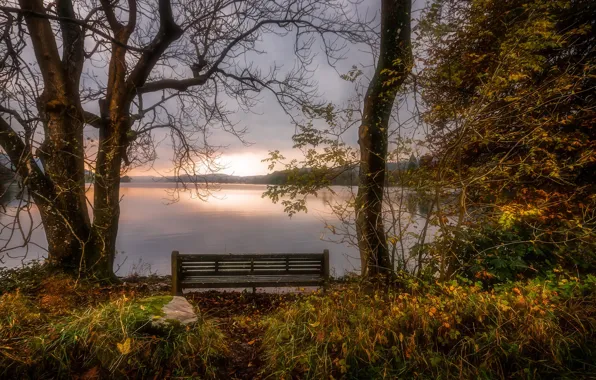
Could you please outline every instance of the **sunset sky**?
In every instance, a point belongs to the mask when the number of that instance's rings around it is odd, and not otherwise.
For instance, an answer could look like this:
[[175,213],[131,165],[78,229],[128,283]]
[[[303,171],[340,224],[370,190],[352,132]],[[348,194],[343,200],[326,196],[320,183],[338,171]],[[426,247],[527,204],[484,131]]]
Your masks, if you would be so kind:
[[[268,151],[278,149],[288,158],[296,158],[299,152],[292,152],[292,142],[291,138],[295,131],[289,116],[285,114],[273,96],[267,93],[263,93],[258,106],[252,109],[252,113],[246,113],[239,109],[234,115],[239,128],[247,127],[246,139],[251,145],[244,145],[235,137],[221,130],[213,130],[210,142],[214,145],[227,145],[222,151],[221,164],[228,167],[221,172],[240,176],[263,174],[268,173],[267,164],[260,161],[267,157]],[[317,81],[321,98],[328,102],[341,103],[354,94],[353,85],[341,79],[339,75],[348,71],[353,64],[367,60],[372,64],[372,56],[351,50],[348,57],[337,65],[337,71],[328,65],[322,54],[317,55],[317,67],[314,67],[313,80]],[[263,65],[269,65],[268,61],[291,67],[295,58],[292,52],[291,44],[284,43],[282,38],[276,38],[276,41],[264,41],[268,54],[264,57],[256,57],[263,60]],[[137,168],[131,171],[129,175],[154,175],[156,170],[165,175],[171,167],[171,147],[167,138],[157,148],[158,159],[152,168]],[[349,134],[350,143],[356,143],[357,130]],[[228,106],[234,110],[233,102],[229,102]]]
[[[238,129],[246,128],[247,132],[244,137],[248,144],[244,144],[234,136],[219,129],[211,129],[208,143],[214,146],[222,146],[221,157],[218,162],[224,169],[220,172],[239,176],[268,174],[268,164],[261,162],[271,150],[279,150],[287,159],[300,158],[300,152],[292,150],[292,139],[295,129],[290,117],[283,111],[272,93],[262,92],[259,96],[259,103],[248,113],[239,108],[235,100],[231,99],[226,101],[226,107],[232,111],[231,121],[237,124]],[[312,72],[311,81],[316,82],[320,101],[342,105],[355,94],[354,84],[341,79],[339,75],[347,73],[355,64],[361,69],[369,79],[372,75],[374,60],[369,47],[361,45],[347,46],[344,59],[336,63],[335,67],[330,66],[319,45],[314,45],[316,55],[310,68]],[[274,65],[283,67],[283,70],[291,70],[297,62],[294,52],[294,36],[290,34],[284,37],[267,34],[261,40],[257,48],[266,54],[251,54],[248,58],[252,63],[265,70]],[[157,132],[155,140],[160,142],[156,149],[157,159],[151,166],[133,168],[128,174],[134,176],[170,175],[172,167],[172,150],[170,140],[161,132]],[[367,14],[369,19],[380,10],[380,0],[365,0],[359,7],[361,14]],[[345,142],[355,146],[357,142],[357,126],[344,135]],[[424,0],[419,0],[414,2],[413,17],[417,16]],[[177,67],[174,71],[185,76],[192,75],[187,67]],[[97,132],[90,130],[91,136]],[[300,117],[299,109],[295,114]],[[98,110],[88,109],[94,113]]]
[[[233,136],[220,130],[212,130],[210,144],[227,146],[222,152],[220,163],[228,167],[221,172],[242,176],[268,173],[267,164],[260,161],[267,157],[268,151],[278,149],[288,158],[296,158],[300,152],[292,152],[292,143],[291,138],[294,133],[294,127],[289,116],[285,114],[271,93],[261,93],[259,104],[248,113],[239,110],[233,114],[233,121],[238,122],[238,128],[247,127],[248,134],[244,137],[251,145],[245,146]],[[354,85],[341,79],[340,74],[346,73],[353,65],[372,66],[373,58],[368,52],[363,52],[364,46],[350,46],[345,59],[337,64],[335,68],[330,66],[322,51],[318,51],[312,65],[312,80],[318,83],[318,91],[321,95],[321,100],[341,104],[354,94]],[[296,61],[293,49],[293,34],[283,37],[266,35],[259,48],[268,53],[251,56],[252,61],[267,70],[272,64],[283,65],[285,70],[290,70]],[[171,169],[171,146],[166,138],[157,149],[158,158],[152,168],[137,168],[131,171],[129,175],[156,175],[155,170],[164,175]],[[369,0],[362,4],[362,10],[370,15],[378,13],[381,3],[377,0]],[[356,144],[357,131],[353,130],[346,137],[349,144]],[[231,100],[226,104],[230,110],[236,109],[235,100]]]

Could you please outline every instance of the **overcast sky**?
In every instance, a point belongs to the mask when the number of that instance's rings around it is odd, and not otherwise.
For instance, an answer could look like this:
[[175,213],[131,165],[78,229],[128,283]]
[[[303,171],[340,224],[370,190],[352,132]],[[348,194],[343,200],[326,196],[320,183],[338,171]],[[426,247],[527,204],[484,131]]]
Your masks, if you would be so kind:
[[[245,138],[251,145],[245,145],[234,136],[221,130],[212,130],[211,143],[215,145],[227,145],[222,151],[222,163],[227,166],[222,172],[229,174],[242,175],[267,174],[267,164],[260,161],[267,157],[268,151],[279,149],[287,157],[296,157],[300,153],[292,151],[292,137],[295,131],[290,117],[285,113],[272,94],[264,92],[260,97],[259,104],[248,113],[239,109],[232,117],[233,121],[237,122],[239,129],[246,127],[248,131]],[[349,56],[334,68],[329,65],[322,53],[317,56],[313,78],[318,84],[318,90],[325,101],[340,104],[354,94],[353,84],[342,80],[338,75],[348,71],[352,65],[364,63],[371,65],[373,60],[371,56],[357,51],[354,47],[348,52]],[[267,53],[256,58],[265,68],[274,62],[278,65],[291,68],[294,64],[293,49],[290,36],[286,38],[269,36],[262,44]],[[171,148],[167,139],[158,148],[158,159],[153,166],[161,172],[166,170],[172,165],[169,161],[171,154]],[[141,168],[133,170],[132,175],[149,175],[154,171]],[[357,134],[355,130],[349,137],[351,143],[355,143]],[[228,107],[235,109],[234,104],[231,100]]]
[[[280,150],[287,158],[298,158],[300,153],[292,150],[292,137],[295,131],[290,117],[285,113],[272,94],[264,92],[260,96],[259,104],[248,113],[239,109],[232,117],[233,121],[238,122],[238,128],[246,127],[248,132],[244,138],[251,144],[246,146],[235,137],[220,130],[213,130],[210,143],[214,145],[227,145],[222,151],[221,163],[227,167],[221,171],[226,174],[243,175],[266,174],[268,164],[261,162],[271,150]],[[374,62],[372,55],[363,51],[365,47],[353,45],[346,50],[346,58],[338,62],[334,67],[330,66],[323,52],[319,50],[313,62],[313,81],[317,82],[317,89],[323,101],[341,104],[354,94],[354,85],[340,78],[340,74],[347,73],[353,65],[364,66],[372,66]],[[259,47],[268,53],[251,57],[254,63],[266,69],[274,64],[289,70],[293,67],[296,61],[293,48],[293,35],[282,37],[270,34],[265,36]],[[158,158],[151,169],[139,168],[133,170],[130,175],[154,175],[156,170],[161,174],[166,175],[170,167],[171,147],[167,139],[157,149]],[[368,12],[369,16],[380,11],[380,0],[369,0],[362,7],[361,12]],[[353,130],[346,137],[348,143],[355,144],[357,140],[357,131]],[[234,102],[230,101],[227,106],[235,110]]]

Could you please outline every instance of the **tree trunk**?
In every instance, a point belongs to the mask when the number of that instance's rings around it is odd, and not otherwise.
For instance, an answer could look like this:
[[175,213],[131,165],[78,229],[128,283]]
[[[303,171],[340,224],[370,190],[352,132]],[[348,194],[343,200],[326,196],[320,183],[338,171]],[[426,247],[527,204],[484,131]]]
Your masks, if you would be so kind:
[[48,243],[48,264],[62,268],[68,272],[79,270],[85,264],[82,259],[86,246],[89,242],[91,226],[85,195],[83,128],[82,115],[77,111],[78,107],[67,100],[69,97],[43,96],[38,102],[38,109],[43,121],[44,129],[47,137],[43,145],[38,149],[37,154],[43,165],[44,171],[38,181],[28,181],[28,188],[39,208]]
[[411,68],[410,16],[411,10],[411,0],[383,0],[381,12],[381,39],[380,52],[375,73],[369,85],[364,101],[363,119],[359,131],[359,144],[361,153],[359,186],[356,202],[356,224],[363,276],[374,276],[387,273],[390,268],[390,261],[385,234],[383,219],[383,202],[388,144],[388,128],[390,116],[397,92],[405,80]]
[[90,253],[89,260],[93,262],[95,276],[99,276],[104,278],[113,277],[113,264],[116,252],[116,241],[118,229],[120,212],[119,201],[120,175],[123,151],[126,147],[125,132],[128,127],[126,118],[122,118],[108,128],[100,128],[100,142],[96,167],[94,202],[95,207],[94,214],[93,231],[94,251]]
[[[131,98],[129,89],[126,84],[126,49],[116,44],[112,44],[112,55],[110,63],[108,80],[109,84],[105,100],[100,103],[100,109],[102,121],[99,131],[99,140],[94,187],[94,215],[92,237],[93,235],[93,250],[87,257],[91,264],[93,275],[104,279],[114,278],[113,265],[116,252],[116,241],[118,230],[120,211],[119,203],[120,199],[119,192],[122,161],[126,154],[126,149],[128,145],[127,133],[130,129],[130,117],[129,117]],[[117,35],[122,44],[127,42],[132,30],[124,27]]]

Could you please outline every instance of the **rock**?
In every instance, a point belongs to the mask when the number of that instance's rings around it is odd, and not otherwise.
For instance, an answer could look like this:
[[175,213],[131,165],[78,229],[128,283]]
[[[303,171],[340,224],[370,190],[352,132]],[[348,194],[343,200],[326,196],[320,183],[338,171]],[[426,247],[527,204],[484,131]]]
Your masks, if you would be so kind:
[[178,325],[185,326],[197,322],[198,318],[192,305],[182,296],[174,296],[171,301],[163,306],[161,310],[162,315],[154,317],[152,323],[155,327],[165,327],[168,325],[173,326]]

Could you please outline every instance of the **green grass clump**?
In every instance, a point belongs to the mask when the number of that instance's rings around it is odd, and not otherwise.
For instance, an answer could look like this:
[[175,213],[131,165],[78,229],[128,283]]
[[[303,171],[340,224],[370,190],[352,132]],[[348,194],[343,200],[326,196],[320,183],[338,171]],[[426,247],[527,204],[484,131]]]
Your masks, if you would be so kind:
[[27,366],[32,364],[33,360],[31,356],[32,352],[27,341],[26,336],[31,333],[39,333],[43,330],[40,327],[44,320],[37,306],[18,291],[14,293],[5,293],[0,296],[0,377],[2,377],[2,369],[10,364],[18,366]]
[[[215,375],[214,363],[225,354],[227,349],[223,335],[214,323],[199,316],[199,321],[188,327],[155,328],[151,323],[153,315],[160,315],[162,306],[171,300],[170,296],[153,297],[134,301],[124,296],[116,300],[79,310],[58,318],[36,313],[34,305],[18,294],[3,294],[0,309],[30,310],[29,314],[17,312],[24,317],[18,318],[10,313],[3,313],[0,322],[0,337],[3,346],[0,352],[0,378],[69,378],[73,376],[101,376],[107,378],[145,378],[159,376],[183,376],[198,375],[211,377]],[[18,332],[19,337],[15,343],[13,329]]]
[[500,290],[484,291],[477,285],[453,283],[428,287],[423,290],[377,292],[365,291],[357,285],[349,285],[325,295],[315,295],[290,304],[265,321],[266,330],[263,342],[267,371],[277,378],[296,377],[314,379],[330,378],[367,379],[394,378],[538,378],[585,377],[596,376],[596,295],[593,277],[584,283],[576,279],[511,284]]

